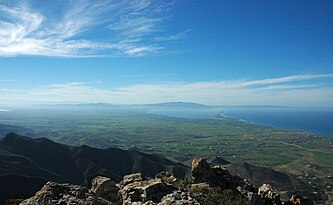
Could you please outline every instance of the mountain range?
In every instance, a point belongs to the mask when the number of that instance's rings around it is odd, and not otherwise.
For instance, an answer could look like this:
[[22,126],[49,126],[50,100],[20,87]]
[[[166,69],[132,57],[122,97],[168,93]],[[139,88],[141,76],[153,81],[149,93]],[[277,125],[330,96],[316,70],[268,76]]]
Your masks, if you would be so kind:
[[[173,162],[162,157],[154,155],[142,153],[135,150],[124,150],[116,148],[100,149],[85,146],[74,147],[56,143],[46,138],[41,138],[33,139],[13,133],[9,133],[4,138],[0,140],[0,193],[2,193],[0,199],[0,205],[5,199],[12,198],[24,198],[36,192],[47,181],[66,182],[83,185],[89,183],[97,175],[107,176],[119,181],[125,175],[137,172],[141,172],[147,176],[153,176],[162,171],[168,171],[173,173],[178,177],[184,177],[190,168],[182,164]],[[17,186],[22,183],[25,186]],[[16,180],[19,184],[14,183]]]

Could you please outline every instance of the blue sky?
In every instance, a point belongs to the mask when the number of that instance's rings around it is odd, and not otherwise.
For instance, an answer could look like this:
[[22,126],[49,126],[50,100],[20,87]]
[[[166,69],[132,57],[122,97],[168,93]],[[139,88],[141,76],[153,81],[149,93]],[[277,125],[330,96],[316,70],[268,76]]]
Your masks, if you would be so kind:
[[27,104],[77,102],[140,103],[155,103],[169,101],[190,101],[207,104],[230,105],[272,105],[333,107],[333,2],[329,0],[319,1],[248,1],[208,1],[200,0],[160,1],[138,0],[124,1],[102,0],[98,1],[78,0],[40,1],[18,1],[0,0],[0,105],[4,106],[15,103]]

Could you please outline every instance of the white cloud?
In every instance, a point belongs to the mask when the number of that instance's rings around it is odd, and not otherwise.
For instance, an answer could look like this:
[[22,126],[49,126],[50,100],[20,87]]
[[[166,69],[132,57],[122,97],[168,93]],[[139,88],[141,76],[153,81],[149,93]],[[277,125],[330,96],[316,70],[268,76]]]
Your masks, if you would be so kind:
[[162,49],[161,47],[159,48],[160,47],[148,46],[143,46],[139,47],[134,47],[129,49],[125,51],[125,53],[131,56],[139,56],[146,52],[152,53],[157,51],[158,50]]
[[173,41],[183,39],[186,37],[187,33],[191,32],[193,30],[191,29],[187,29],[183,31],[176,34],[171,35],[167,36],[163,36],[155,37],[154,39],[157,41]]
[[307,80],[319,78],[324,78],[333,77],[333,74],[309,74],[305,75],[297,75],[284,77],[278,78],[272,78],[268,79],[260,80],[247,81],[239,84],[239,86],[243,87],[244,86],[258,85],[262,85],[273,84],[290,82],[297,81]]
[[130,78],[145,77],[151,77],[166,76],[175,76],[178,74],[168,73],[162,73],[158,74],[143,74],[127,75],[121,75],[116,77],[123,78]]
[[38,102],[57,102],[59,103],[72,101],[81,102],[102,102],[126,104],[149,103],[153,103],[171,101],[189,101],[207,104],[224,105],[247,105],[251,104],[262,105],[277,105],[300,106],[333,106],[333,86],[322,84],[312,84],[307,81],[316,78],[332,78],[333,74],[313,74],[307,75],[289,76],[281,78],[276,78],[257,80],[240,81],[200,82],[187,83],[183,82],[164,83],[152,84],[137,84],[128,86],[105,89],[107,88],[98,88],[94,82],[71,82],[63,84],[55,84],[26,91],[5,93],[0,98],[1,102],[18,101],[24,101],[24,99],[28,99]]
[[157,24],[161,22],[163,20],[160,18],[155,18],[140,17],[136,18],[124,18],[114,24],[110,25],[109,27],[111,30],[120,31],[123,33],[121,34],[131,37],[140,37],[144,35],[149,34],[156,31],[156,28]]
[[269,90],[269,91],[273,90],[277,90],[292,89],[296,89],[309,88],[313,88],[322,86],[322,84],[302,84],[300,85],[272,85],[260,88],[255,89],[258,90]]
[[[16,4],[7,5],[4,3],[0,2],[0,56],[5,57],[23,55],[58,56],[65,57],[81,57],[114,56],[122,55],[131,56],[139,56],[151,53],[155,53],[164,47],[151,40],[150,36],[161,31],[158,27],[164,20],[168,4],[152,2],[147,0],[124,1],[108,0],[91,1],[87,0],[74,0],[72,1],[67,1],[65,5],[61,5],[61,8],[56,7],[55,9],[59,9],[58,16],[49,16],[52,12],[45,10],[31,8],[28,3],[20,1]],[[102,39],[92,39],[88,37],[85,38],[81,35],[95,30],[99,28],[100,32],[104,32]]]

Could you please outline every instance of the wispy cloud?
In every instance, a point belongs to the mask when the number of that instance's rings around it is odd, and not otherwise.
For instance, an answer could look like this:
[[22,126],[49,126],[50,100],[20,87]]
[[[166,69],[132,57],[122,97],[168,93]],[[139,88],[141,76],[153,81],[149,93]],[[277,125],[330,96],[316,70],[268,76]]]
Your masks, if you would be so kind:
[[[323,78],[333,78],[333,74],[311,74],[305,75],[288,76],[280,78],[273,78],[257,80],[242,80],[211,82],[178,82],[166,83],[144,84],[137,84],[126,86],[109,88],[109,89],[97,87],[94,82],[70,82],[62,84],[55,84],[30,90],[18,92],[9,92],[1,95],[0,99],[2,102],[15,101],[20,101],[26,99],[30,99],[39,102],[57,102],[61,103],[65,101],[90,102],[103,102],[128,104],[135,103],[153,103],[169,101],[192,101],[206,104],[227,105],[242,105],[249,104],[266,105],[270,104],[277,105],[302,106],[333,106],[333,86],[330,84],[325,84]],[[315,78],[317,83],[312,83]],[[127,78],[132,76],[123,76]]]
[[259,80],[247,81],[239,84],[239,86],[244,87],[242,86],[260,85],[264,85],[281,83],[285,83],[289,82],[307,80],[321,78],[326,78],[333,77],[333,74],[308,74],[304,75],[296,75],[278,78],[274,78]]
[[167,36],[160,36],[153,38],[157,41],[173,41],[183,39],[186,37],[187,33],[191,32],[193,30],[191,29],[187,29],[183,31],[176,34],[171,35]]
[[276,90],[284,90],[299,89],[310,88],[314,88],[324,86],[321,84],[303,84],[299,85],[272,85],[264,87],[258,88],[255,90],[269,90],[267,91]]
[[[123,56],[139,56],[156,52],[165,48],[156,41],[152,41],[153,37],[163,31],[158,27],[166,20],[168,9],[171,4],[164,2],[152,2],[148,0],[121,1],[111,0],[101,0],[97,1],[81,0],[68,1],[63,5],[57,4],[55,9],[60,10],[56,15],[48,16],[53,13],[49,10],[32,8],[27,1],[17,1],[17,4],[0,1],[0,56],[5,57],[23,55],[57,56],[66,57]],[[98,39],[90,37],[88,32],[103,33],[103,37]]]
[[49,87],[56,87],[66,85],[71,85],[69,86],[74,85],[88,85],[99,84],[103,82],[101,81],[97,80],[99,81],[87,82],[81,82],[83,81],[79,82],[68,82],[64,84],[53,84],[46,86]]
[[154,77],[169,76],[175,76],[178,74],[168,73],[162,73],[158,74],[144,74],[128,75],[121,75],[116,77],[123,78],[129,78],[144,77]]

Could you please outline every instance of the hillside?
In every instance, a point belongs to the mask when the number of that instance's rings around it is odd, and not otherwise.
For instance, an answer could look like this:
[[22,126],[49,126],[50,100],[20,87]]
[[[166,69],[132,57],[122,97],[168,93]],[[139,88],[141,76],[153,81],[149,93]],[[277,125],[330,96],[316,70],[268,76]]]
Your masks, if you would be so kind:
[[[173,173],[176,177],[183,178],[189,173],[189,166],[191,166],[192,160],[188,161],[185,165],[173,162],[157,155],[147,154],[140,152],[135,149],[125,150],[114,148],[103,149],[93,148],[85,145],[76,147],[57,143],[45,138],[40,138],[34,139],[26,137],[13,133],[8,133],[0,142],[0,190],[1,194],[0,203],[9,198],[25,198],[29,197],[44,185],[48,181],[54,181],[60,183],[68,183],[88,185],[95,176],[100,175],[109,177],[119,182],[126,175],[138,172],[142,173],[146,176],[151,177],[162,171],[167,171]],[[257,187],[265,183],[271,184],[278,190],[286,194],[281,196],[287,199],[291,194],[300,193],[307,195],[313,191],[310,186],[293,177],[283,173],[278,172],[269,168],[255,166],[247,163],[232,163],[220,157],[211,157],[206,160],[213,166],[218,165],[226,165],[231,174],[236,175],[248,179],[251,183]],[[311,198],[316,199],[312,195]]]
[[23,134],[29,134],[31,136],[32,134],[32,130],[28,129],[23,127],[10,125],[2,124],[0,122],[0,138],[4,137],[7,134],[11,132],[13,132]]
[[[24,190],[29,190],[33,193],[40,189],[45,181],[69,182],[75,184],[87,184],[97,175],[101,175],[110,177],[116,180],[120,180],[124,175],[139,171],[147,176],[153,176],[162,171],[168,171],[173,173],[178,177],[184,177],[188,171],[188,167],[171,161],[159,156],[139,152],[135,150],[124,150],[116,148],[102,149],[93,148],[88,146],[81,146],[77,147],[60,144],[44,138],[33,139],[15,134],[16,133],[10,133],[0,140],[0,193],[2,193],[0,200],[0,204],[9,197],[19,198],[23,197]],[[35,181],[38,183],[26,183],[24,187],[19,187],[23,192],[18,191],[16,187],[5,186],[10,178],[18,179],[17,177],[21,178],[25,181]]]

